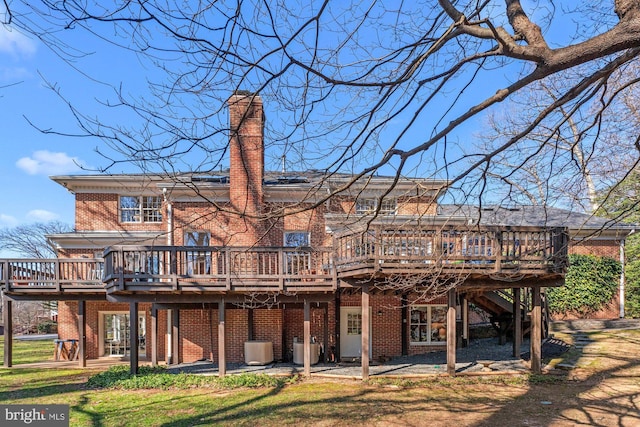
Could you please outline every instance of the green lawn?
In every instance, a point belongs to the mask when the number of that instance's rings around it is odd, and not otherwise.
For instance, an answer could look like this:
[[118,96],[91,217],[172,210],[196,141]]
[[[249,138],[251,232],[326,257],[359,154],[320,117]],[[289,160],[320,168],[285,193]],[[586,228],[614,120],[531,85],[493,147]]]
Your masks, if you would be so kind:
[[[86,382],[99,371],[84,369],[40,369],[22,368],[0,369],[0,401],[4,404],[69,404],[71,426],[167,426],[222,425],[269,426],[300,425],[341,426],[364,425],[496,426],[543,425],[640,425],[640,415],[637,410],[640,405],[640,362],[637,357],[640,347],[640,330],[591,334],[592,344],[582,355],[570,352],[565,355],[577,367],[566,375],[526,376],[488,376],[430,377],[416,382],[393,380],[364,382],[353,380],[311,378],[252,388],[223,388],[213,381],[194,382],[184,381],[175,388],[162,387],[152,389],[90,388]],[[144,387],[156,382],[143,380],[138,383]],[[110,369],[106,377],[116,376]]]
[[[13,364],[16,365],[29,363],[42,362],[53,360],[54,345],[52,339],[40,340],[16,340],[14,337],[13,344]],[[4,356],[4,336],[0,336],[0,360],[3,360]]]

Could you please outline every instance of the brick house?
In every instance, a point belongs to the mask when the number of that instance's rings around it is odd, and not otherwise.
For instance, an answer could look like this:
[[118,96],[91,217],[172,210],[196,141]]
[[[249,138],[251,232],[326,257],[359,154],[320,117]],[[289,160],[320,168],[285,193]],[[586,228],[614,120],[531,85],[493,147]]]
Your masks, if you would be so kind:
[[[130,356],[132,372],[136,370],[139,358],[176,363],[209,359],[219,364],[219,373],[224,376],[227,362],[255,362],[249,351],[267,352],[267,359],[300,362],[307,372],[320,351],[325,360],[360,359],[364,378],[368,377],[369,360],[447,350],[448,372],[455,372],[455,348],[468,340],[468,307],[470,300],[513,320],[514,350],[518,355],[524,323],[530,323],[533,371],[540,371],[540,345],[543,327],[541,289],[562,284],[571,234],[571,250],[614,254],[629,231],[622,227],[603,231],[599,218],[584,218],[557,209],[543,213],[536,208],[480,210],[466,206],[442,206],[437,204],[448,182],[428,179],[403,179],[389,190],[394,178],[369,176],[356,180],[348,174],[327,176],[317,171],[266,173],[264,169],[263,112],[260,96],[237,92],[229,100],[230,133],[230,169],[208,175],[189,173],[155,176],[150,174],[58,176],[51,178],[75,195],[75,232],[48,236],[58,246],[57,260],[0,260],[5,301],[5,325],[10,325],[12,299],[58,299],[59,338],[78,341],[79,363],[84,366],[86,358]],[[5,341],[5,365],[11,366],[11,339]],[[509,302],[494,291],[510,289]]]

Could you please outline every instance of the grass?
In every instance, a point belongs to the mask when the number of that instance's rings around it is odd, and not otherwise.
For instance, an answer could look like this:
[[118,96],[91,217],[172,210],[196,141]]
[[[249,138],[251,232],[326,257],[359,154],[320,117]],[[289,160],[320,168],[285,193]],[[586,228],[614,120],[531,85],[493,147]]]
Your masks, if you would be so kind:
[[126,367],[115,367],[105,371],[70,369],[0,369],[0,399],[2,403],[69,404],[72,426],[177,426],[212,425],[282,426],[293,425],[425,425],[441,426],[540,425],[588,425],[597,419],[599,425],[640,425],[640,414],[636,411],[640,403],[640,362],[637,357],[640,347],[640,331],[611,334],[602,333],[593,336],[594,342],[604,350],[597,356],[600,363],[592,369],[578,369],[567,377],[543,376],[432,377],[420,380],[378,379],[367,382],[333,379],[280,379],[258,375],[228,375],[222,382],[216,377],[168,374],[164,371],[144,368],[136,378],[129,377]]
[[[17,340],[14,336],[13,345],[13,364],[15,365],[40,362],[48,361],[53,359],[54,345],[52,339],[38,340]],[[0,359],[3,359],[4,355],[4,336],[0,336]]]

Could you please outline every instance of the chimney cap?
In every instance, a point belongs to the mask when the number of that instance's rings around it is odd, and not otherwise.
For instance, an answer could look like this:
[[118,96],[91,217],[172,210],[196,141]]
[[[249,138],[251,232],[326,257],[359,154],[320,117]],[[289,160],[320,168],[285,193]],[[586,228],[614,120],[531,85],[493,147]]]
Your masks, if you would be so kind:
[[237,89],[239,90],[234,90],[233,95],[236,96],[252,96],[256,95],[255,93],[248,90]]

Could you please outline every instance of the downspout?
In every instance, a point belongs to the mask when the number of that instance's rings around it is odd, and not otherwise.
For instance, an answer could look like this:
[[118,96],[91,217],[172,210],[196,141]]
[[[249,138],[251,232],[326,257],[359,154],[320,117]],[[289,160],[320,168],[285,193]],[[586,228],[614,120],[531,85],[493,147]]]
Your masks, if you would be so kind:
[[[167,195],[167,189],[163,188],[163,193],[164,201],[166,205],[167,229],[167,235],[166,242],[167,246],[173,246],[173,226],[172,209],[172,205]],[[172,355],[172,333],[173,327],[172,322],[173,314],[170,308],[167,312],[167,333],[166,352],[167,356],[166,359],[168,364],[173,364]]]
[[[626,282],[625,269],[625,247],[626,239],[622,239],[620,242],[620,260],[621,268],[619,288],[619,317],[624,319],[625,315],[625,286]],[[626,237],[627,238],[636,232],[633,228]]]

